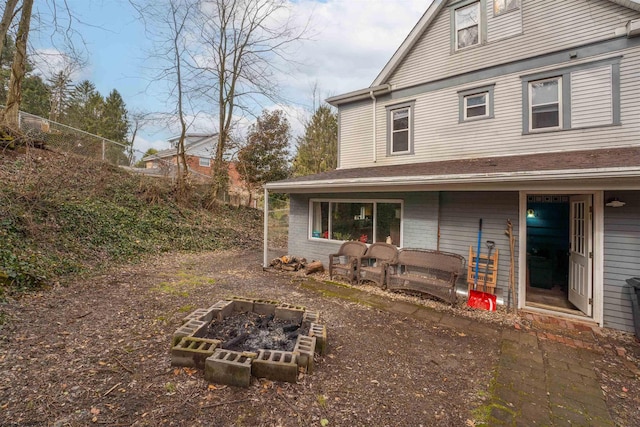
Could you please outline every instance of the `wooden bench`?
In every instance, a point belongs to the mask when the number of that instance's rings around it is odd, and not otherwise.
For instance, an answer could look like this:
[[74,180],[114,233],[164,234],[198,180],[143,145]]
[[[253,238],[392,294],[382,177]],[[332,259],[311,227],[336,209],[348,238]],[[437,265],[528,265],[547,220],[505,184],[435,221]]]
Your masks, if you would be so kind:
[[387,275],[387,289],[393,291],[399,291],[416,292],[436,297],[452,304],[456,302],[456,292],[455,288],[457,279],[464,268],[465,258],[457,254],[425,249],[401,249],[395,262],[389,265]]

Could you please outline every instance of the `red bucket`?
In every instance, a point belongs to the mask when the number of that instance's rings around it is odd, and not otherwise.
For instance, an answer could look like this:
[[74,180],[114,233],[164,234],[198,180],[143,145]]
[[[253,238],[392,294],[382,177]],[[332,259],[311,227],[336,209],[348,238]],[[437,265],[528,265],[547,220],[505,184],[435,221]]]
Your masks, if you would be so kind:
[[489,311],[495,311],[497,303],[496,300],[496,295],[484,292],[474,290],[470,290],[467,305],[472,308],[482,309]]

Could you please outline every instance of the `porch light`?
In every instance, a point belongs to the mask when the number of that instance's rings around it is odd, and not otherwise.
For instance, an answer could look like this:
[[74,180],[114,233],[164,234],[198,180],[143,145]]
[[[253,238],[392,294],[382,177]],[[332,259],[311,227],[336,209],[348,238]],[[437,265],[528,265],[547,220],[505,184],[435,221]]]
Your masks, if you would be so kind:
[[621,201],[617,198],[612,198],[614,199],[609,199],[606,204],[606,206],[611,207],[617,208],[618,207],[622,207],[626,205],[626,202],[622,201]]
[[527,218],[535,218],[536,214],[535,216],[535,211],[532,209],[528,209],[527,212]]

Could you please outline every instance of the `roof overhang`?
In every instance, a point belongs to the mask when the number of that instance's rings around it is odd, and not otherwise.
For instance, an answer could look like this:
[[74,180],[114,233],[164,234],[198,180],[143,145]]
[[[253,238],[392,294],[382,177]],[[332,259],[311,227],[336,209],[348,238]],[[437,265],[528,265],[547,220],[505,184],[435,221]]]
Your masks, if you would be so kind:
[[326,99],[326,102],[333,106],[337,106],[341,104],[353,102],[371,98],[371,96],[378,96],[386,94],[391,91],[391,86],[387,84],[383,84],[366,88],[331,97]]
[[478,190],[505,191],[554,187],[558,188],[595,190],[618,189],[640,190],[640,167],[612,168],[511,172],[422,176],[412,176],[336,179],[270,183],[265,186],[268,191],[287,193],[350,192],[406,191],[439,191],[443,190],[458,191]]

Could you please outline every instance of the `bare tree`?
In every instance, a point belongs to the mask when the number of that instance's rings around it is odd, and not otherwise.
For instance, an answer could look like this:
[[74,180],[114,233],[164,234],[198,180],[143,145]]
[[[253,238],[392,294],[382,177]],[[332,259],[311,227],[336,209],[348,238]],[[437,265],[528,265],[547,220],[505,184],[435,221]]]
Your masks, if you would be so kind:
[[26,70],[27,41],[29,33],[33,0],[23,0],[21,16],[16,37],[16,47],[11,72],[4,116],[6,124],[17,129],[18,123],[19,109],[22,95],[21,86]]
[[250,104],[260,103],[260,99],[266,98],[275,102],[281,100],[274,76],[279,59],[288,59],[287,47],[304,36],[307,27],[297,27],[289,14],[287,0],[203,0],[201,8],[201,36],[204,43],[204,59],[200,64],[200,69],[205,76],[209,76],[209,83],[204,85],[208,97],[213,100],[218,118],[218,137],[214,161],[214,181],[213,194],[216,198],[218,193],[226,188],[227,178],[227,169],[224,161],[236,110],[250,110]]
[[139,1],[130,2],[135,7],[145,24],[147,31],[155,42],[152,56],[163,64],[156,72],[153,81],[167,83],[169,86],[167,96],[174,105],[174,109],[180,128],[180,133],[177,146],[178,168],[177,184],[179,193],[183,195],[187,189],[189,172],[185,150],[185,138],[190,125],[187,119],[187,113],[186,109],[189,104],[189,85],[192,81],[188,74],[191,68],[189,63],[190,53],[188,43],[193,15],[198,9],[198,2],[194,0],[169,0],[165,2]]
[[5,5],[0,23],[0,56],[3,50],[8,30],[14,18],[18,1],[19,0],[6,0]]

